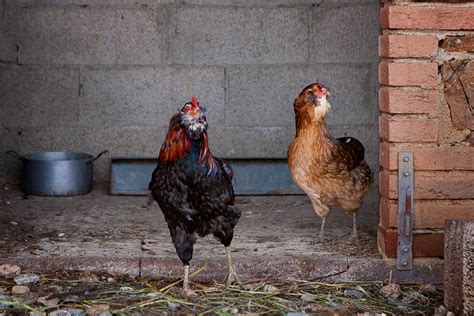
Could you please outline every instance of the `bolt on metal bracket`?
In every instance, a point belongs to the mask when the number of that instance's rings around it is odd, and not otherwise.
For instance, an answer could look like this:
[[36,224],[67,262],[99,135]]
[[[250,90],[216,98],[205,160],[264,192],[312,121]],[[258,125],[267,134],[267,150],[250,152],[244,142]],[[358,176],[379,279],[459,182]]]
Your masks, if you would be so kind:
[[414,174],[413,163],[413,152],[399,152],[398,155],[398,236],[397,259],[397,270],[412,270],[412,265],[413,225],[413,190],[413,178]]

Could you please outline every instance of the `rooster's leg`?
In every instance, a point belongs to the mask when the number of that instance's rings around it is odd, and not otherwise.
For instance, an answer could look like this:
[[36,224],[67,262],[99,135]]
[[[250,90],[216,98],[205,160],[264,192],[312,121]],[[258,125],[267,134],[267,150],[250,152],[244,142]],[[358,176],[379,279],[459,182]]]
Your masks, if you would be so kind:
[[189,297],[192,296],[196,296],[196,293],[190,288],[189,283],[189,265],[184,265],[184,270],[183,287],[183,291],[184,295]]
[[227,258],[228,272],[226,279],[226,288],[229,288],[232,283],[232,282],[236,281],[239,284],[241,284],[240,280],[235,270],[232,262],[231,251],[229,246],[228,245],[225,249]]
[[351,234],[350,237],[352,240],[356,240],[358,239],[357,224],[357,214],[355,211],[353,214],[353,229]]

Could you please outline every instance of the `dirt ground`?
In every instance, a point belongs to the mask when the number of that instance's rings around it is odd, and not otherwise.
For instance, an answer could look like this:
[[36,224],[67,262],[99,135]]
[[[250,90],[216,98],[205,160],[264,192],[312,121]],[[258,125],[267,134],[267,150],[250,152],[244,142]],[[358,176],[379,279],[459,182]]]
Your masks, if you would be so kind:
[[[1,190],[0,205],[0,256],[30,257],[59,256],[103,256],[126,257],[143,256],[176,257],[166,224],[157,204],[146,207],[146,197],[122,196],[110,196],[102,189],[83,196],[69,197],[48,197],[26,196],[14,187],[6,186]],[[236,203],[242,212],[242,217],[236,229],[232,245],[236,260],[252,257],[268,258],[286,256],[292,257],[304,254],[310,256],[350,256],[379,257],[376,242],[376,232],[378,217],[376,210],[361,209],[359,217],[360,241],[352,244],[347,238],[352,228],[352,216],[335,209],[326,222],[326,231],[331,240],[321,244],[317,238],[321,221],[314,212],[308,199],[304,196],[239,196]],[[224,249],[211,236],[197,241],[194,258],[208,258],[221,255]]]

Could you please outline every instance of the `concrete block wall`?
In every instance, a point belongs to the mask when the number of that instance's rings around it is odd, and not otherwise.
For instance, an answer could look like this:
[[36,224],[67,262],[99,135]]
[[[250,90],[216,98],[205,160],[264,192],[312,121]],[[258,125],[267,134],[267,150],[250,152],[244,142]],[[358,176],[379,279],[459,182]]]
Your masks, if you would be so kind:
[[[23,153],[46,150],[77,150],[95,154],[107,148],[113,156],[156,157],[162,142],[170,116],[194,95],[208,108],[211,148],[216,155],[227,157],[286,157],[287,148],[294,135],[293,101],[302,88],[311,82],[322,81],[331,88],[333,111],[328,118],[331,132],[336,136],[350,135],[359,138],[367,148],[367,159],[372,168],[378,170],[377,39],[379,32],[379,1],[311,0],[175,0],[5,0],[0,3],[0,68],[1,152],[12,149]],[[0,176],[19,176],[20,164],[0,154]],[[95,181],[108,181],[108,160],[100,159],[95,166]],[[367,202],[374,207],[378,202],[378,193],[376,185]]]
[[380,163],[383,169],[380,173],[380,221],[378,241],[381,252],[388,257],[395,257],[397,252],[398,172],[398,152],[409,151],[414,153],[414,255],[418,257],[443,257],[444,228],[446,219],[474,219],[474,145],[472,141],[474,132],[474,115],[472,111],[474,102],[474,9],[471,3],[447,4],[400,2],[386,3],[381,9],[380,19],[383,32],[379,39],[379,52],[381,59],[379,67],[379,81],[381,85],[379,93],[380,117]]

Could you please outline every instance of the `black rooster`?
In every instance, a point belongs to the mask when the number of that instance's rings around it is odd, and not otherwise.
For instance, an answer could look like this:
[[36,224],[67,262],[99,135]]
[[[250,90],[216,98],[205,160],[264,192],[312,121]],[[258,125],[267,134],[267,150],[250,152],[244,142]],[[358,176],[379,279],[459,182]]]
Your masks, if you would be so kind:
[[197,99],[193,97],[191,102],[184,105],[182,109],[171,118],[170,125],[159,155],[159,163],[153,173],[149,188],[164,214],[176,251],[184,266],[184,275],[183,290],[186,295],[195,295],[189,286],[189,264],[193,254],[193,246],[196,240],[196,234],[202,237],[208,234],[213,234],[225,247],[228,265],[227,287],[234,281],[239,281],[232,264],[231,254],[229,247],[233,238],[233,230],[240,217],[240,212],[234,205],[235,201],[232,183],[233,172],[230,166],[223,160],[212,156],[208,146],[207,123],[204,108],[199,106]]

